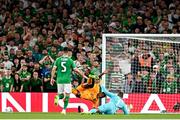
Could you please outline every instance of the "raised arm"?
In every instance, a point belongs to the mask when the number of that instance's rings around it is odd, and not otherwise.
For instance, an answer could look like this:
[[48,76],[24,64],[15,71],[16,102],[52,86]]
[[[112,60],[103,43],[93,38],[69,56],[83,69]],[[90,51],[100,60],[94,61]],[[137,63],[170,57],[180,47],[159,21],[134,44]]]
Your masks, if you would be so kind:
[[43,64],[45,60],[48,56],[45,56],[38,62],[42,65]]
[[73,70],[84,78],[87,79],[89,78],[81,71],[77,68],[74,68]]
[[105,71],[101,73],[98,77],[101,78],[103,75],[108,73],[108,70],[105,70]]
[[115,94],[111,92],[110,92],[106,89],[104,85],[101,85],[101,89],[103,93],[104,92],[107,96],[111,97],[115,96]]

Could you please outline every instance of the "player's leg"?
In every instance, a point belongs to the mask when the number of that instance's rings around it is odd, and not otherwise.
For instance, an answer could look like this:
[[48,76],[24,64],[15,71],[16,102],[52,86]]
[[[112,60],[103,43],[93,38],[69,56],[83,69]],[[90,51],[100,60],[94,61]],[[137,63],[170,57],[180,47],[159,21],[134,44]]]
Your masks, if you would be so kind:
[[116,108],[114,104],[110,102],[108,103],[107,103],[103,105],[98,107],[98,108],[101,113],[108,114],[115,114],[116,112]]
[[108,103],[104,104],[100,106],[96,109],[91,109],[90,112],[91,114],[98,113],[104,113],[105,114],[109,111],[111,111],[112,105],[111,103]]
[[81,95],[79,91],[78,90],[73,88],[72,91],[72,92],[76,97],[80,98]]
[[64,107],[62,113],[66,114],[64,113],[66,113],[66,109],[68,105],[71,91],[72,91],[72,87],[71,84],[64,84],[64,90],[65,94],[64,103]]
[[64,85],[62,84],[57,84],[57,87],[58,95],[55,96],[54,104],[57,105],[58,105],[58,103],[59,99],[63,99],[64,97]]
[[80,84],[77,88],[73,88],[72,91],[72,92],[75,96],[80,98],[81,94],[81,92],[85,90],[85,88],[83,88]]
[[97,109],[95,108],[91,109],[89,112],[92,114],[98,113],[99,109],[98,111],[98,107]]

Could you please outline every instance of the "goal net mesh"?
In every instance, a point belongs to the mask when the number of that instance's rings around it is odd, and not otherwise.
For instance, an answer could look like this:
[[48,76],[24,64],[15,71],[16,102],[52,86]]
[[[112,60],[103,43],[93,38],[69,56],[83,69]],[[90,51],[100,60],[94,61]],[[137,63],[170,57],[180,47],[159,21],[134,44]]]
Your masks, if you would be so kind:
[[[179,96],[176,97],[176,94],[180,93],[180,56],[180,36],[165,36],[161,35],[161,36],[156,35],[130,36],[125,36],[117,35],[115,36],[111,35],[105,36],[104,34],[103,41],[103,70],[108,69],[109,73],[106,75],[104,77],[106,88],[113,92],[116,92],[120,90],[127,94],[133,94],[134,98],[128,98],[132,101],[137,101],[142,100],[143,95],[158,94],[158,95],[162,94],[168,96],[175,95],[176,98],[168,98],[160,99],[165,108],[166,112],[173,112],[174,108],[173,109],[174,105],[180,102]],[[136,107],[132,109],[142,109],[137,107],[139,107],[144,105],[132,105]],[[167,107],[168,103],[173,102],[171,105]],[[156,98],[154,99],[157,105]],[[140,98],[136,97],[137,94]],[[164,100],[166,103],[163,103]],[[136,110],[133,111],[137,112]],[[159,106],[155,105],[153,106]]]

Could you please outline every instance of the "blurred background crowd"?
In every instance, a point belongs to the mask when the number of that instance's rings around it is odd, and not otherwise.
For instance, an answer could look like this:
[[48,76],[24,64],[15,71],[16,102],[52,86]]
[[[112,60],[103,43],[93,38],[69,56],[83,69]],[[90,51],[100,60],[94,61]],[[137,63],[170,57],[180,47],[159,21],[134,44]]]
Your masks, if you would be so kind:
[[115,38],[111,38],[106,41],[107,43],[106,68],[110,69],[110,73],[106,77],[106,85],[110,90],[115,91],[118,89],[122,90],[126,93],[169,93],[169,94],[174,93],[180,93],[180,53],[179,55],[180,48],[180,44],[176,43],[160,42],[160,40],[171,41],[168,37],[158,38],[154,38],[151,40],[160,39],[157,41],[145,41],[141,39],[147,39],[147,37],[139,39]]
[[[1,0],[0,3],[0,84],[1,88],[0,91],[9,92],[56,92],[56,85],[52,86],[50,84],[50,74],[53,63],[55,59],[63,54],[62,50],[65,46],[72,50],[70,55],[75,62],[78,68],[86,71],[90,70],[91,73],[99,74],[101,68],[102,33],[147,33],[178,34],[180,31],[180,1],[176,0],[96,0],[39,0],[41,1],[33,0]],[[145,72],[134,71],[132,66],[132,71],[123,78],[131,79],[132,73],[137,75],[145,73],[149,70],[144,66]],[[73,85],[76,86],[80,83],[79,76],[75,75],[72,77]],[[138,51],[136,51],[131,59],[136,63],[136,58]],[[175,55],[179,56],[177,49],[171,49]],[[133,42],[127,44],[128,48],[133,48]],[[159,62],[165,55],[162,51]],[[172,58],[167,60],[166,66],[169,62],[173,62]],[[179,62],[175,61],[176,65],[178,66]],[[147,91],[136,91],[139,92],[149,92]],[[147,54],[149,50],[144,50]],[[177,91],[171,92],[176,94]],[[153,64],[153,69],[156,64]]]

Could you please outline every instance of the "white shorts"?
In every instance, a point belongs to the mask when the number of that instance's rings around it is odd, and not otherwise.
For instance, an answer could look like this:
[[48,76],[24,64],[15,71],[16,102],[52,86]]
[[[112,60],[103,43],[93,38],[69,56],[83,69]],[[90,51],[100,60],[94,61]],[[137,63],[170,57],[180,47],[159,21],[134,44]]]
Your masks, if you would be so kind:
[[70,84],[57,84],[58,94],[67,93],[71,93],[72,87],[72,85]]

